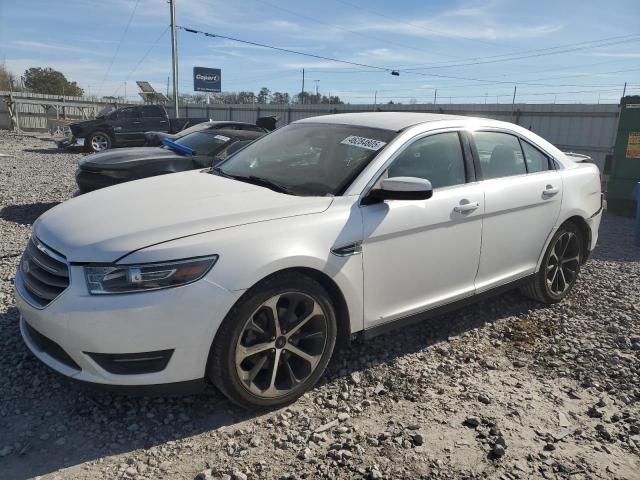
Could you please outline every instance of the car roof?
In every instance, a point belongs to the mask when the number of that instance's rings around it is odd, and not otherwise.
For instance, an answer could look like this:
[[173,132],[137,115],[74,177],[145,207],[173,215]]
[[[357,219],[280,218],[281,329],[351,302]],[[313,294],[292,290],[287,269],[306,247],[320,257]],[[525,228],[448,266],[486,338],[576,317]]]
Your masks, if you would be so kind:
[[253,140],[265,135],[265,132],[243,130],[227,129],[221,128],[223,129],[209,129],[204,132],[213,135],[222,135],[227,136],[231,138],[235,138],[239,140]]
[[341,124],[397,131],[419,124],[447,120],[469,120],[469,117],[454,115],[430,113],[408,112],[360,112],[356,113],[350,113],[326,115],[306,118],[293,123],[312,123]]
[[232,121],[226,121],[223,120],[219,121],[212,121],[204,122],[203,125],[205,125],[209,128],[214,128],[220,125],[240,125],[251,126],[256,127],[256,124],[248,123],[250,122]]

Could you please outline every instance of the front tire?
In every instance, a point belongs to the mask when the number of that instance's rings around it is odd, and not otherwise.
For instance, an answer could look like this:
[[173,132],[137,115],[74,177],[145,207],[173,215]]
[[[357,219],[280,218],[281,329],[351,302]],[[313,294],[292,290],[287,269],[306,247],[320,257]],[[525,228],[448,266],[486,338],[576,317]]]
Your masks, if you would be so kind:
[[247,409],[258,409],[279,407],[292,403],[314,385],[324,372],[334,350],[337,332],[335,311],[328,293],[318,282],[306,276],[295,273],[283,273],[272,276],[250,289],[231,310],[222,323],[212,344],[207,373],[210,380],[233,402]]
[[545,253],[539,270],[531,283],[522,287],[522,292],[527,296],[535,300],[548,304],[557,303],[566,297],[575,285],[584,256],[584,248],[583,235],[579,227],[574,222],[569,222],[562,225],[554,235]]
[[95,153],[109,149],[112,147],[112,143],[111,139],[108,134],[100,131],[97,131],[92,133],[87,137],[85,147],[87,151]]

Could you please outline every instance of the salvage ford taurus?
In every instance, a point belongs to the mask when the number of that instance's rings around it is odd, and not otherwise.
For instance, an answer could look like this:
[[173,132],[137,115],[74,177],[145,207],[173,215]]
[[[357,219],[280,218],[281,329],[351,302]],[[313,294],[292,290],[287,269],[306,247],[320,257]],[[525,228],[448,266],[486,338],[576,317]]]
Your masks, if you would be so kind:
[[581,266],[596,243],[602,205],[598,167],[574,162],[547,141],[517,125],[484,119],[417,113],[360,113],[317,117],[298,121],[258,140],[212,169],[161,176],[116,186],[67,201],[44,214],[37,222],[15,278],[22,338],[37,357],[56,370],[75,379],[115,386],[191,385],[209,379],[234,402],[249,408],[279,406],[295,400],[320,378],[338,342],[360,335],[367,336],[436,314],[482,296],[519,285],[528,296],[545,303],[558,302],[572,290]]

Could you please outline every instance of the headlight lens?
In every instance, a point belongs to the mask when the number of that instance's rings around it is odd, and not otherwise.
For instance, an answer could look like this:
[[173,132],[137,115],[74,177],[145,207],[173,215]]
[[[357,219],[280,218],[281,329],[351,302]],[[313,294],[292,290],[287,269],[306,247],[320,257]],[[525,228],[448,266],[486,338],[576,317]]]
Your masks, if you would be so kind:
[[112,294],[138,292],[176,287],[194,282],[200,279],[211,269],[218,259],[217,255],[208,257],[160,263],[133,265],[101,266],[84,266],[85,276],[90,294]]

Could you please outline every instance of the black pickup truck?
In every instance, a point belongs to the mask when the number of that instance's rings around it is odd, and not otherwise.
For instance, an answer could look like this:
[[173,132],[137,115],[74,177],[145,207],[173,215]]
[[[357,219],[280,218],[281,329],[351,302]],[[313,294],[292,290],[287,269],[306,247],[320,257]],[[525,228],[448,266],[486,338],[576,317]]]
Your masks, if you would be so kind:
[[208,118],[169,118],[166,109],[160,105],[138,105],[118,108],[108,107],[101,112],[96,119],[72,123],[64,127],[65,133],[65,139],[57,142],[59,148],[66,148],[72,146],[84,147],[86,151],[95,152],[102,151],[113,147],[128,146],[142,146],[145,141],[145,132],[151,131],[166,132],[172,134],[177,133],[190,126],[208,121]]

